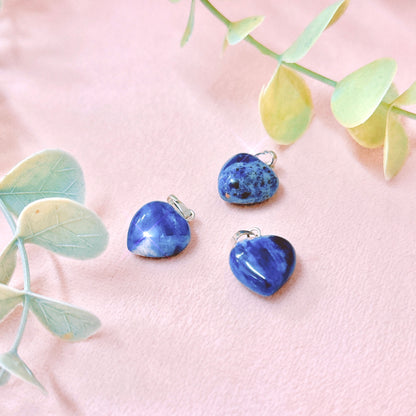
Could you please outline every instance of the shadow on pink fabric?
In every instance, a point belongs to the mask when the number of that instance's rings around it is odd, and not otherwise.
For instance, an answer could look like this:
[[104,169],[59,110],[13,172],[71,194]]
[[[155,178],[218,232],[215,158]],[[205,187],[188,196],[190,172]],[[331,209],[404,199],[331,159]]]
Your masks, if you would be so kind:
[[[49,397],[15,378],[1,388],[0,415],[182,415],[261,415],[310,416],[335,415],[412,415],[416,406],[415,268],[416,244],[416,123],[406,121],[412,149],[404,169],[390,183],[383,179],[382,152],[360,148],[335,121],[330,111],[331,88],[309,79],[316,111],[310,128],[298,142],[287,148],[277,147],[263,129],[257,109],[258,94],[275,69],[275,63],[246,43],[229,48],[221,58],[221,48],[226,29],[197,2],[194,35],[183,50],[178,45],[187,20],[189,1],[172,4],[168,0],[141,1],[6,0],[0,19],[0,167],[4,174],[21,159],[45,148],[62,148],[75,156],[85,171],[88,204],[103,220],[110,232],[110,248],[96,260],[85,262],[58,258],[37,247],[29,247],[33,290],[89,309],[102,319],[103,328],[85,343],[66,343],[53,337],[30,316],[20,353],[49,392]],[[328,30],[300,63],[337,80],[368,62],[384,56],[396,58],[399,68],[396,83],[401,92],[415,80],[416,12],[414,1],[365,0],[353,3],[339,22]],[[258,225],[265,234],[277,234],[291,240],[299,259],[294,275],[276,296],[266,299],[251,293],[234,278],[227,261],[235,231]],[[126,250],[126,233],[131,218],[140,206],[152,200],[164,200],[172,192],[196,212],[190,247],[177,257],[157,261],[136,257]],[[262,205],[250,207],[230,206],[217,195],[217,175],[224,162],[237,152],[258,152],[271,148],[279,154],[276,169],[281,185],[276,195]],[[216,6],[234,21],[254,14],[267,16],[254,36],[281,53],[329,1],[215,1]],[[1,326],[0,351],[9,348],[22,312],[17,308]],[[3,218],[0,223],[0,243],[5,243],[10,235]],[[11,284],[20,285],[20,267]]]

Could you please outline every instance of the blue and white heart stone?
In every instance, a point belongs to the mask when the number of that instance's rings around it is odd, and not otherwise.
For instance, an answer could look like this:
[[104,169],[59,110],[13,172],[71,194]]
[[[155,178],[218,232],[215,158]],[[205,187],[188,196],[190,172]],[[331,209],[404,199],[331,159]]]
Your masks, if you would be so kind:
[[169,203],[158,201],[153,201],[143,206],[133,217],[128,231],[127,240],[128,249],[133,253],[141,256],[148,257],[159,258],[172,256],[178,254],[186,248],[190,241],[190,228],[188,223]]
[[263,296],[268,296],[272,295],[282,287],[293,273],[295,267],[296,259],[295,251],[291,243],[279,236],[270,235],[243,240],[237,243],[230,253],[229,261],[231,269],[238,280],[251,290]]
[[268,199],[274,195],[279,185],[279,181],[274,171],[257,157],[246,153],[239,153],[226,162],[220,172],[218,179],[218,190],[222,199],[228,202],[236,204],[253,204],[262,202]]

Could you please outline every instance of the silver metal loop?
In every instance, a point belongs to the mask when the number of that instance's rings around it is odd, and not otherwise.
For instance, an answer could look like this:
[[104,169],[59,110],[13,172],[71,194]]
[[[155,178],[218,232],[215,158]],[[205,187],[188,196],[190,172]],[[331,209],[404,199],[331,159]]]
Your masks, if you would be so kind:
[[267,156],[270,158],[271,158],[269,162],[263,162],[266,164],[270,167],[273,167],[277,159],[277,156],[275,152],[270,150],[267,150],[260,153],[255,154],[256,157],[263,156]]
[[167,199],[167,202],[183,217],[186,221],[190,221],[194,219],[195,215],[194,211],[190,209],[174,195],[169,195]]
[[235,243],[236,244],[237,244],[240,238],[244,236],[246,236],[248,239],[253,238],[260,237],[261,235],[261,231],[259,228],[255,227],[250,230],[241,230],[237,232],[233,235],[233,239]]

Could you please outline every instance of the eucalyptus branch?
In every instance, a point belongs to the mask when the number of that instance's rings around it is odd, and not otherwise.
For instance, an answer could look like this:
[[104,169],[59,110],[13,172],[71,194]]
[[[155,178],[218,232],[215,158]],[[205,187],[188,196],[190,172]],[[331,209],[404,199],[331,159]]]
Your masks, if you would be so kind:
[[[394,177],[404,165],[409,151],[408,136],[398,115],[416,120],[416,114],[400,108],[404,106],[416,105],[416,81],[400,95],[393,82],[397,69],[397,62],[391,58],[381,58],[362,66],[339,81],[334,80],[299,64],[298,63],[310,50],[325,30],[335,23],[343,15],[349,4],[349,0],[338,0],[321,11],[290,46],[280,55],[253,37],[251,33],[263,22],[265,16],[250,16],[237,21],[232,21],[225,16],[208,0],[200,0],[203,6],[215,17],[225,25],[227,30],[223,45],[223,50],[244,41],[248,42],[264,55],[271,57],[277,62],[277,66],[269,82],[261,89],[259,99],[259,111],[262,123],[268,135],[280,145],[290,145],[300,138],[308,127],[312,119],[313,109],[312,94],[302,75],[307,76],[334,88],[331,98],[331,109],[335,118],[358,144],[367,148],[383,147],[383,164],[384,176],[388,180]],[[191,0],[191,7],[187,25],[180,46],[185,46],[193,31],[196,0]],[[180,0],[169,0],[175,4]]]
[[[298,64],[285,62],[281,60],[282,55],[280,55],[263,44],[249,34],[246,36],[244,40],[252,45],[263,54],[271,57],[276,60],[282,65],[288,67],[309,77],[317,80],[332,87],[337,86],[337,81],[334,80],[307,68]],[[232,22],[225,16],[208,0],[199,0],[214,16],[228,27]],[[391,111],[397,114],[416,120],[416,114],[405,110],[396,106],[392,106]]]
[[[0,385],[6,384],[11,374],[46,391],[29,368],[18,355],[18,350],[26,325],[30,310],[52,334],[64,340],[79,341],[87,338],[97,331],[100,326],[100,320],[89,312],[66,303],[45,297],[31,291],[29,263],[25,243],[37,244],[57,254],[79,259],[94,258],[103,252],[108,243],[108,233],[98,216],[83,205],[85,186],[82,170],[77,162],[68,154],[59,150],[46,150],[26,159],[9,172],[0,182],[0,210],[4,215],[13,233],[13,238],[0,255],[0,322],[18,305],[23,303],[23,311],[14,343],[8,352],[0,354]],[[9,283],[16,267],[16,254],[19,249],[23,268],[24,290],[9,287]]]
[[[25,293],[31,293],[30,276],[30,272],[27,253],[23,243],[20,238],[17,241],[17,245],[20,252],[23,266],[24,288]],[[20,344],[24,331],[26,325],[29,309],[29,303],[26,296],[23,301],[23,310],[19,327],[15,340],[11,348],[11,352],[17,353],[18,348]],[[10,227],[13,234],[14,235],[16,231],[16,224],[11,214],[4,203],[0,197],[0,208]]]

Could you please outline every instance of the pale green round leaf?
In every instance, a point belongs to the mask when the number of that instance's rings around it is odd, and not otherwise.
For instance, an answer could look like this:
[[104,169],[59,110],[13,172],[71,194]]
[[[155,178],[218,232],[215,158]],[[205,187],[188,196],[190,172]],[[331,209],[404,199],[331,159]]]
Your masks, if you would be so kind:
[[97,331],[101,324],[98,318],[92,314],[84,310],[65,303],[54,300],[35,294],[28,295],[30,308],[44,326],[53,334],[67,341],[78,341],[86,339]]
[[186,43],[187,43],[192,33],[194,25],[195,7],[195,0],[191,0],[191,5],[190,12],[186,28],[180,43],[182,48]]
[[11,278],[16,267],[17,253],[17,247],[16,240],[14,240],[5,248],[0,256],[0,282],[7,285]]
[[397,64],[393,59],[387,58],[383,58],[372,62],[350,74],[338,83],[335,88],[331,101],[331,107],[334,115],[338,122],[344,126],[349,128],[357,126],[365,122],[374,112],[382,100],[389,88],[391,84],[397,69]]
[[303,32],[296,40],[282,55],[282,60],[289,63],[293,63],[296,62],[306,55],[325,29],[336,21],[340,17],[347,7],[348,1],[344,0],[340,0],[323,10],[306,28]]
[[408,153],[408,140],[407,135],[399,119],[392,114],[389,114],[387,118],[386,134],[385,138],[383,163],[384,167],[384,175],[387,180],[391,179],[400,171],[406,160]]
[[304,80],[294,71],[279,65],[268,85],[262,89],[259,99],[259,109],[263,125],[270,136],[280,144],[290,144],[300,137],[309,125],[312,115],[312,108],[313,106],[310,91]]
[[34,385],[39,388],[45,393],[47,393],[45,389],[42,385],[37,379],[29,368],[21,359],[18,355],[12,352],[7,352],[9,353],[0,354],[0,366],[6,370],[13,375],[25,381]]
[[82,171],[77,161],[69,154],[60,150],[46,150],[35,154],[21,162],[6,175],[0,182],[0,197],[9,210],[16,215],[19,215],[22,210],[30,203],[43,198],[56,197],[68,198],[80,202],[84,202],[85,190],[85,185]]
[[241,20],[236,22],[231,22],[228,28],[228,32],[226,38],[229,45],[234,45],[245,39],[247,35],[248,35],[263,22],[265,16],[253,16]]
[[103,252],[107,245],[108,239],[108,234],[103,224],[100,219],[96,214],[77,202],[61,198],[50,198],[36,201],[26,207],[18,218],[16,237],[22,238],[25,243],[31,243],[39,245],[59,254],[70,257],[81,259],[94,258]]
[[356,142],[362,146],[368,148],[375,148],[384,145],[388,110],[390,106],[386,105],[392,103],[398,96],[397,88],[392,84],[382,101],[370,118],[360,125],[347,130]]
[[23,293],[17,290],[3,284],[0,284],[0,321],[4,319],[18,304],[22,303],[23,299]]

